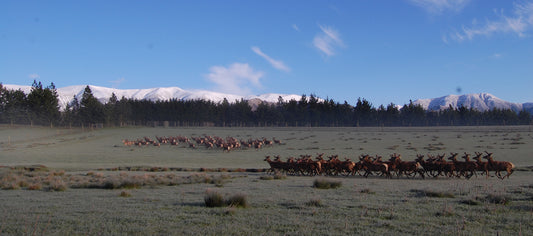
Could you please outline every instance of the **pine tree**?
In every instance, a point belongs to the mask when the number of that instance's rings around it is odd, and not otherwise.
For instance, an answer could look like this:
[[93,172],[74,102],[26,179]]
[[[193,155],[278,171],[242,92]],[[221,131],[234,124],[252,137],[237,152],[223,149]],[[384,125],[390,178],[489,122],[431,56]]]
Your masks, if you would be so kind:
[[524,109],[520,111],[518,115],[519,123],[521,125],[530,125],[532,121],[532,115]]
[[104,105],[105,119],[107,125],[111,125],[113,126],[117,125],[119,121],[118,114],[118,100],[114,92],[111,96],[108,102]]
[[375,109],[371,106],[373,105],[368,101],[364,99],[358,98],[356,105],[354,109],[354,114],[356,122],[356,126],[360,125],[365,126],[372,125],[373,118]]
[[52,82],[50,86],[43,89],[42,83],[34,80],[30,94],[28,94],[27,99],[28,105],[30,112],[30,120],[31,124],[37,123],[38,124],[44,124],[48,123],[52,127],[58,120],[60,113],[59,114],[58,97],[57,92],[54,84]]
[[94,96],[89,86],[86,86],[80,102],[80,119],[83,124],[90,124],[103,123],[105,118],[104,117],[104,110],[103,106]]

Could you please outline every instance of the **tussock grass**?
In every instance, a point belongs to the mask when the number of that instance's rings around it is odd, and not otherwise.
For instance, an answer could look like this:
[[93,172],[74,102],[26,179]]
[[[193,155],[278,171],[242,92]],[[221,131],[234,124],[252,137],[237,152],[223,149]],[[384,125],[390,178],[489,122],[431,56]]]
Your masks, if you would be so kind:
[[16,190],[20,189],[20,187],[17,183],[13,182],[9,182],[11,183],[2,183],[2,189],[5,190]]
[[284,174],[279,172],[275,172],[274,175],[270,175],[262,176],[259,178],[262,180],[282,180],[287,178],[288,177]]
[[230,196],[226,199],[222,194],[216,191],[209,189],[208,189],[204,197],[204,202],[206,207],[227,207],[225,206],[233,207],[237,207],[244,208],[248,207],[248,202],[247,197],[246,195],[241,193]]
[[223,195],[216,191],[211,190],[207,190],[206,194],[204,198],[204,202],[207,208],[208,207],[221,207],[226,206]]
[[223,187],[224,183],[225,183],[225,179],[220,177],[218,178],[214,178],[209,182],[215,185],[217,187]]
[[506,205],[510,203],[511,201],[510,197],[503,195],[493,194],[489,194],[484,198],[477,199],[480,200],[495,204],[499,204]]
[[279,172],[276,172],[274,175],[274,179],[278,180],[282,180],[287,178],[288,177],[284,174]]
[[47,189],[49,190],[47,191],[64,191],[68,188],[66,183],[60,178],[57,178],[52,181]]
[[85,174],[68,174],[64,171],[39,172],[19,170],[15,171],[10,170],[5,172],[0,172],[0,188],[3,190],[17,190],[19,189],[26,190],[64,191],[68,188],[80,189],[136,189],[148,186],[172,186],[184,184],[198,184],[200,183],[213,184],[218,187],[222,187],[230,179],[235,177],[227,174],[217,175],[208,175],[204,173],[199,173],[186,176],[171,173],[161,174],[129,174],[125,172],[115,173],[105,175],[102,173],[89,172]]
[[270,175],[266,175],[264,176],[260,176],[259,179],[264,180],[273,180],[274,178],[275,177]]
[[362,189],[360,192],[360,193],[371,194],[375,194],[377,193],[368,188],[364,188],[366,189]]
[[435,214],[436,216],[440,216],[449,217],[456,215],[455,214],[453,207],[451,205],[445,204],[442,209]]
[[38,172],[48,172],[50,171],[49,168],[44,165],[32,165],[28,166],[13,166],[8,168],[15,171],[21,171]]
[[322,199],[317,198],[309,200],[305,204],[306,206],[317,207],[322,207],[324,206],[321,200]]
[[419,197],[426,197],[445,198],[455,198],[455,196],[453,193],[447,192],[443,192],[428,190],[421,190],[413,189],[409,191],[415,193]]
[[42,184],[38,183],[34,183],[34,184],[29,185],[27,189],[30,190],[42,190],[43,186],[42,188]]
[[228,207],[223,211],[224,215],[234,215],[236,212],[236,207],[230,206]]
[[468,200],[464,200],[460,201],[460,203],[468,205],[473,205],[473,206],[477,205],[481,205],[482,203],[479,201],[471,199],[466,199]]
[[[184,172],[264,172],[269,169],[259,168],[208,168],[204,167],[196,168],[169,167],[144,166],[121,166],[117,167],[105,168],[100,168],[97,170],[106,171],[124,171],[147,172],[169,172],[173,171]],[[95,174],[92,171],[87,173],[87,175]]]
[[239,193],[229,197],[226,201],[226,204],[229,206],[236,207],[247,208],[248,206],[248,202],[247,197],[245,194]]
[[327,189],[338,188],[342,186],[342,182],[341,181],[337,181],[326,179],[315,179],[313,183],[313,187],[315,188],[322,189]]
[[130,192],[126,191],[120,191],[122,192],[118,195],[121,197],[131,197],[132,196]]

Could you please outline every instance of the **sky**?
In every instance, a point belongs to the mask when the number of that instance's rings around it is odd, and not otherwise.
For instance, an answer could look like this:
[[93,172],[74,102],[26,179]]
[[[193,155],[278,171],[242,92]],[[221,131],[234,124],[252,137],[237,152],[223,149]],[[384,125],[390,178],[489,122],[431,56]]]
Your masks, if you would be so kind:
[[178,87],[189,90],[208,90],[243,95],[272,93],[313,95],[343,103],[355,104],[358,98],[366,99],[376,107],[393,103],[400,106],[420,98],[433,98],[453,94],[488,93],[511,102],[533,102],[533,0],[377,0],[317,1],[311,0],[271,1],[137,1],[133,0],[121,1],[58,1],[2,0],[0,4],[0,84],[31,85],[34,79],[48,85],[53,82],[58,87],[87,84],[122,89],[135,89],[161,87]]

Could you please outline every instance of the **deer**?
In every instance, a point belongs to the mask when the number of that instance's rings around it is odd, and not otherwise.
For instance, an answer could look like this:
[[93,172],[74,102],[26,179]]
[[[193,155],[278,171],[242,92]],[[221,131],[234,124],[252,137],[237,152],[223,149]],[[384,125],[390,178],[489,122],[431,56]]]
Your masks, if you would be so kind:
[[[489,170],[495,171],[495,173],[499,178],[503,180],[505,177],[509,178],[509,177],[514,171],[515,166],[513,163],[504,161],[494,161],[492,157],[493,153],[489,153],[486,151],[484,151],[488,154],[482,157],[485,159],[487,159],[488,163],[488,170],[491,171]],[[502,176],[500,172],[502,171],[506,171],[508,173],[504,176]]]

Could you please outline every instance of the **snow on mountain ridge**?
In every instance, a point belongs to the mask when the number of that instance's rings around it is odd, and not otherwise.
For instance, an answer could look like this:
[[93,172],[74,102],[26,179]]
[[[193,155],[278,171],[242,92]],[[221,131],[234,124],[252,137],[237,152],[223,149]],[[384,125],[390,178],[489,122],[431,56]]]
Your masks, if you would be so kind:
[[527,110],[529,107],[524,105],[529,103],[524,103],[524,104],[508,102],[501,99],[489,93],[474,93],[476,94],[454,95],[450,95],[436,98],[428,99],[419,99],[412,102],[417,105],[421,105],[424,109],[429,110],[440,110],[449,108],[449,106],[456,108],[462,106],[468,108],[472,108],[481,111],[485,111],[490,110],[495,108],[502,109],[510,109],[516,112],[520,112],[523,108]]
[[[300,101],[302,95],[269,93],[265,94],[244,96],[215,92],[204,90],[184,90],[178,87],[166,87],[142,89],[119,89],[89,85],[94,96],[102,103],[106,103],[114,92],[119,100],[123,97],[130,99],[145,100],[153,101],[174,99],[181,100],[209,100],[217,103],[222,102],[225,98],[230,102],[243,99],[249,101],[249,104],[255,109],[261,101],[272,103],[277,103],[280,95],[285,102],[292,100]],[[533,103],[514,103],[505,101],[489,93],[475,93],[477,94],[451,95],[436,98],[415,100],[413,104],[420,105],[427,110],[437,110],[446,109],[451,105],[454,109],[462,105],[468,108],[473,108],[482,111],[490,110],[495,108],[502,109],[509,109],[518,112],[524,109],[533,115]],[[62,110],[72,101],[75,96],[80,102],[86,85],[76,85],[61,88],[57,88],[60,109]],[[32,86],[5,84],[4,87],[8,89],[21,90],[28,95],[31,91]]]
[[[119,89],[90,85],[89,86],[93,94],[101,103],[107,103],[113,92],[119,100],[123,97],[130,99],[156,101],[161,100],[161,101],[174,99],[183,100],[209,100],[217,103],[222,102],[224,98],[231,102],[237,101],[242,99],[247,100],[258,99],[262,101],[273,103],[278,102],[278,98],[281,96],[284,101],[289,101],[292,99],[299,100],[301,96],[290,94],[279,94],[273,93],[258,95],[252,95],[244,96],[232,94],[228,94],[204,90],[184,90],[178,87],[165,87],[142,89]],[[61,111],[72,101],[75,96],[80,102],[86,85],[75,85],[72,86],[57,88],[58,98]],[[28,95],[31,91],[32,86],[14,85],[5,84],[4,87],[8,89],[17,90],[19,89]]]

